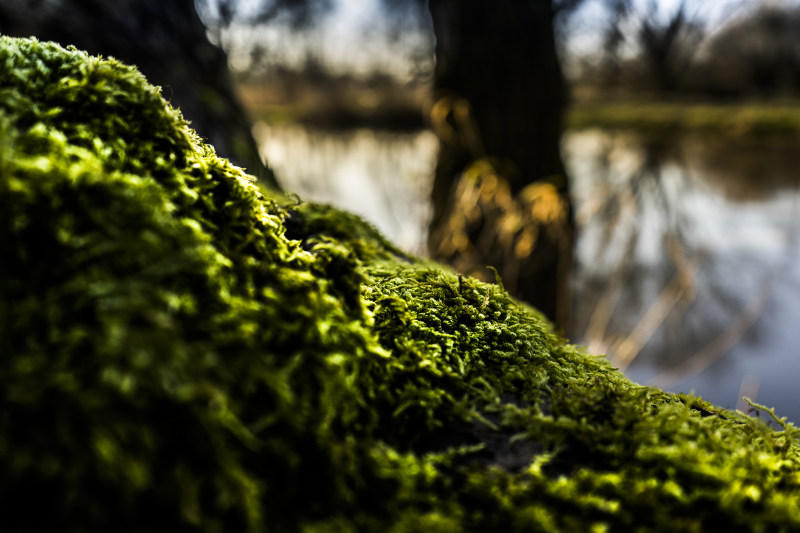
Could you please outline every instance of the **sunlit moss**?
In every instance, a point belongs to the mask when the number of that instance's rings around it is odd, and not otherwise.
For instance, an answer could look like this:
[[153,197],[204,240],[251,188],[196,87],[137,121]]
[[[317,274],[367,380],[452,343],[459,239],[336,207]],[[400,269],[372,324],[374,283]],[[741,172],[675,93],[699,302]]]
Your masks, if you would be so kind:
[[0,38],[0,492],[2,531],[622,531],[800,531],[800,449],[797,428],[782,421],[778,431],[759,420],[716,408],[697,398],[674,395],[632,383],[600,358],[586,355],[557,336],[537,312],[511,299],[502,289],[403,254],[358,218],[323,206],[266,199],[242,171],[214,155],[133,68],[46,43]]

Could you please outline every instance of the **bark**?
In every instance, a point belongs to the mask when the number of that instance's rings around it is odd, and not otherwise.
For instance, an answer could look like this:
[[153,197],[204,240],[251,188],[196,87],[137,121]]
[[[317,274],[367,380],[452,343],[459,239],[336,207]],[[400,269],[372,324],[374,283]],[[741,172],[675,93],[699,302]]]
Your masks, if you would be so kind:
[[207,39],[205,27],[197,15],[193,0],[62,0],[58,1],[28,0],[13,0],[0,3],[0,33],[15,36],[35,36],[41,40],[52,40],[64,45],[74,45],[93,54],[112,56],[126,63],[136,65],[152,84],[162,86],[164,97],[180,110],[200,136],[213,146],[218,154],[243,167],[266,185],[279,188],[274,174],[261,160],[256,142],[252,136],[250,121],[235,94],[225,52]]
[[433,211],[430,245],[432,255],[469,274],[486,277],[485,265],[496,267],[507,290],[538,308],[561,327],[567,327],[569,303],[567,284],[572,254],[573,228],[567,181],[560,155],[560,143],[565,96],[564,83],[556,50],[553,19],[554,10],[550,0],[500,0],[492,3],[479,0],[430,0],[429,5],[436,36],[435,104],[431,114],[432,125],[441,138],[441,149],[433,189]]

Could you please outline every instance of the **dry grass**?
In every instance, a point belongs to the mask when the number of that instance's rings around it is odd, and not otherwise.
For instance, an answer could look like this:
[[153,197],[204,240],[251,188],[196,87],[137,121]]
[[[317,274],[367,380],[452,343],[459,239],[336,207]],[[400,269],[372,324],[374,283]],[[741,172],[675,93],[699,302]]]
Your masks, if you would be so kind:
[[775,136],[800,135],[800,103],[701,104],[693,103],[638,102],[634,103],[589,103],[576,105],[568,112],[567,127],[576,128],[595,127],[617,129],[627,129],[655,133],[694,132],[706,132],[731,136]]

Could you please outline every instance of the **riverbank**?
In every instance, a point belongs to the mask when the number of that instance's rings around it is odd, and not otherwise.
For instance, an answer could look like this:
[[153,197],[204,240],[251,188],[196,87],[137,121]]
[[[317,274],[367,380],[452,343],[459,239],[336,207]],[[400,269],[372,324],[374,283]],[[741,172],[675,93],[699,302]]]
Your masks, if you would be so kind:
[[[238,87],[240,98],[253,117],[274,125],[297,124],[328,130],[364,128],[398,131],[412,131],[426,128],[425,111],[430,105],[429,88],[423,83],[399,84],[390,80],[362,80],[347,78],[311,83],[288,82],[284,80],[244,84]],[[567,129],[599,128],[657,134],[670,134],[686,132],[717,134],[730,137],[800,137],[800,101],[771,101],[717,103],[713,102],[674,102],[654,100],[636,101],[579,101],[567,110],[565,121]]]
[[567,113],[566,124],[569,129],[584,129],[590,127],[633,130],[644,133],[704,132],[736,137],[749,136],[800,136],[800,103],[735,103],[725,104],[653,102],[587,103],[574,105]]
[[426,127],[424,113],[429,90],[425,84],[399,84],[390,80],[379,79],[363,80],[347,77],[320,80],[314,82],[289,78],[265,82],[240,84],[237,89],[240,99],[253,118],[277,126],[295,124],[326,130],[348,130],[363,128],[400,132],[417,131]]

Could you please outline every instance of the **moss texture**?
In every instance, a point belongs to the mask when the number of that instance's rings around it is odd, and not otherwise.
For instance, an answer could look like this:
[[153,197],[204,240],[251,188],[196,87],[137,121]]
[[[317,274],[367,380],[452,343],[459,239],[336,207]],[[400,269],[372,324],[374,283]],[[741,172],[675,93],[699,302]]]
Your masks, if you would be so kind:
[[276,201],[263,196],[245,173],[214,154],[134,68],[48,43],[0,37],[0,502],[2,531],[250,531],[800,531],[800,448],[797,428],[776,417],[776,426],[684,396],[635,385],[600,358],[586,355],[554,334],[537,312],[511,299],[498,284],[485,284],[402,253],[360,219],[324,206]]

